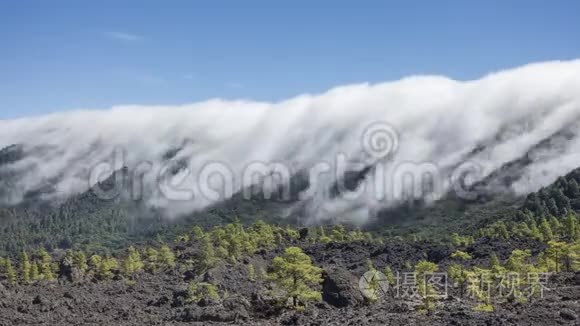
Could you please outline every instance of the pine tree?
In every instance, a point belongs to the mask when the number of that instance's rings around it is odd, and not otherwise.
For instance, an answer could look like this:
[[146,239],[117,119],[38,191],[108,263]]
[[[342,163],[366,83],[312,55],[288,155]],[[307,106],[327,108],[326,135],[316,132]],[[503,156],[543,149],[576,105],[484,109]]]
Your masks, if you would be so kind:
[[529,225],[524,222],[521,222],[517,224],[515,230],[516,228],[515,234],[516,232],[519,237],[527,237],[531,236],[532,232],[528,226]]
[[331,233],[331,238],[335,241],[339,242],[343,242],[345,239],[345,233],[346,233],[345,229],[343,225],[338,224],[333,227]]
[[31,267],[30,261],[27,253],[22,251],[20,264],[22,276],[22,280],[24,284],[29,284],[31,279],[30,277]]
[[102,262],[102,257],[96,254],[93,254],[89,259],[89,265],[94,271],[98,271],[99,268]]
[[519,273],[523,275],[527,273],[529,265],[527,261],[531,256],[530,250],[521,250],[517,249],[513,250],[510,256],[507,261],[506,265],[507,269],[513,272]]
[[547,206],[550,214],[556,216],[560,214],[560,211],[556,202],[554,198],[550,198],[547,203]]
[[290,247],[285,250],[284,256],[274,258],[273,263],[273,269],[269,277],[283,293],[286,300],[291,298],[293,307],[297,308],[300,303],[305,304],[309,301],[316,301],[321,299],[321,293],[313,288],[322,282],[322,269],[313,265],[311,258],[307,255],[299,247]]
[[158,261],[159,252],[155,249],[151,247],[150,247],[146,249],[146,255],[145,259],[146,263],[146,268],[149,272],[154,273],[156,273],[158,269],[159,262]]
[[308,233],[307,241],[311,244],[313,244],[317,243],[318,235],[317,228],[309,228]]
[[457,260],[464,261],[470,260],[473,258],[469,254],[463,251],[458,250],[451,254],[451,258],[453,258]]
[[438,266],[434,263],[422,260],[417,263],[415,267],[416,278],[418,281],[418,286],[419,292],[422,296],[423,300],[423,308],[428,312],[426,313],[431,314],[434,309],[434,287],[426,282],[426,274],[435,272],[438,270]]
[[390,286],[395,286],[396,282],[396,279],[394,274],[390,266],[387,265],[385,268],[384,273],[387,280]]
[[572,198],[573,199],[580,198],[580,188],[576,180],[574,179],[572,179],[568,184],[568,193],[571,199]]
[[280,247],[284,246],[284,239],[282,235],[282,233],[278,232],[276,234],[276,244]]
[[577,239],[576,238],[576,229],[578,228],[577,221],[576,217],[574,212],[570,212],[566,218],[564,222],[564,234],[572,240],[579,240]]
[[200,240],[200,246],[199,251],[197,257],[197,264],[198,270],[201,274],[214,266],[216,262],[216,258],[214,248],[209,235],[205,234]]
[[556,269],[555,264],[555,262],[545,253],[547,252],[542,252],[538,254],[537,261],[538,261],[537,265],[538,271],[543,272],[547,272],[552,271]]
[[203,298],[208,298],[216,301],[220,299],[216,286],[210,283],[204,282],[192,282],[188,284],[186,303],[196,303],[200,302]]
[[543,239],[542,233],[540,231],[534,218],[532,218],[530,222],[530,229],[532,237],[535,239],[542,241]]
[[460,263],[454,263],[449,266],[448,273],[451,278],[455,280],[459,284],[460,288],[460,296],[463,297],[467,280],[467,276],[464,265],[466,261],[473,259],[468,253],[461,251],[456,251],[450,257],[459,262]]
[[107,257],[102,259],[99,265],[97,275],[99,279],[104,280],[108,280],[112,278],[114,274],[113,275],[113,270],[116,270],[118,267],[118,262],[115,258],[109,257]]
[[88,270],[88,266],[86,256],[84,252],[80,250],[78,250],[73,252],[73,263],[80,273],[83,274]]
[[132,246],[128,250],[128,255],[123,263],[123,272],[125,276],[132,276],[136,273],[140,272],[143,269],[144,265],[141,259],[139,252]]
[[365,273],[365,275],[370,275],[370,277],[367,276],[367,284],[368,290],[365,294],[365,299],[370,303],[375,303],[379,299],[380,287],[381,286],[379,273],[374,266],[374,265],[370,259],[367,259],[367,269],[369,274]]
[[297,240],[300,236],[299,232],[291,227],[290,225],[287,225],[285,231],[286,235],[291,239]]
[[254,265],[250,264],[248,266],[248,277],[250,281],[255,281],[255,270]]
[[41,260],[40,271],[42,275],[44,280],[50,281],[55,279],[55,276],[53,271],[52,260],[51,256],[48,253],[45,249],[41,249],[39,253]]
[[542,235],[543,240],[545,241],[549,241],[554,239],[554,237],[551,226],[545,218],[542,218],[540,225],[540,231]]
[[[474,266],[471,271],[466,271],[468,282],[468,290],[471,296],[478,300],[480,303],[472,309],[476,311],[489,312],[493,312],[494,308],[491,303],[491,295],[490,291],[486,291],[486,286],[482,284],[487,284],[491,286],[493,282],[494,275],[494,271],[481,268]],[[504,275],[505,271],[502,271],[502,275]]]
[[575,230],[575,234],[573,238],[576,241],[580,241],[580,216],[576,218],[576,221],[575,226],[576,224]]
[[162,267],[166,269],[170,269],[171,270],[175,268],[176,264],[175,259],[175,255],[171,249],[167,245],[163,245],[160,249],[159,254],[159,262]]
[[499,221],[496,225],[496,231],[498,236],[504,239],[509,239],[509,233],[505,224],[503,221]]
[[548,241],[548,248],[546,252],[547,257],[553,261],[555,265],[555,272],[559,272],[561,271],[560,267],[561,263],[565,259],[568,252],[568,245],[564,242],[552,241]]
[[[558,189],[553,192],[553,196],[559,209],[559,214],[561,214],[563,210],[570,210],[571,208],[570,199],[564,195],[564,194],[561,189]],[[558,214],[554,214],[552,215],[558,216]],[[563,186],[567,188],[567,185]]]
[[559,235],[562,229],[562,226],[560,222],[556,217],[552,215],[549,219],[550,226],[555,237],[558,233]]
[[15,269],[10,259],[6,259],[5,262],[5,270],[7,279],[9,284],[12,285],[16,285],[17,283],[17,274]]
[[493,267],[501,266],[499,259],[495,253],[492,253],[490,259],[490,268],[495,268]]
[[231,259],[234,263],[241,255],[243,250],[242,235],[239,228],[234,224],[227,224],[225,231],[225,241],[227,252],[227,257]]
[[32,281],[37,281],[41,279],[40,270],[38,262],[32,262],[31,264],[31,268],[30,277]]
[[271,226],[260,220],[258,220],[253,227],[254,234],[256,237],[256,244],[258,248],[271,249],[275,247],[275,237],[273,228]]
[[199,240],[202,239],[204,235],[205,235],[203,230],[199,226],[195,226],[192,231],[195,239]]
[[324,244],[330,243],[332,240],[330,237],[326,236],[325,230],[323,226],[320,226],[319,229],[319,241]]
[[461,246],[463,242],[462,239],[463,238],[456,233],[452,233],[451,238],[451,243],[455,246]]

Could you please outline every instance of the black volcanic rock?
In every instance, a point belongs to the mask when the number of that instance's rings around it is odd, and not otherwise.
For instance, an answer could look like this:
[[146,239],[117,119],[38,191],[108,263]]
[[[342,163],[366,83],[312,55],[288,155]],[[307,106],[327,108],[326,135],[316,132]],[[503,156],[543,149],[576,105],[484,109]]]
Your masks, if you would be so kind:
[[351,306],[356,306],[363,303],[364,299],[358,287],[358,278],[356,277],[346,270],[338,268],[330,268],[325,270],[323,275],[322,294],[323,300],[334,307],[341,308]]

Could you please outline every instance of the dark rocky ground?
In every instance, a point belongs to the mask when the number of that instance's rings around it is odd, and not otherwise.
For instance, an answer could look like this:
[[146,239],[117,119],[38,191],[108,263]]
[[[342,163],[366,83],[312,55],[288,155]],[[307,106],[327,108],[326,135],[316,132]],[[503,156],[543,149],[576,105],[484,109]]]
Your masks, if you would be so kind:
[[[322,285],[323,301],[311,305],[303,312],[279,308],[270,296],[271,287],[261,274],[266,271],[273,257],[281,253],[282,249],[258,252],[255,256],[243,258],[236,264],[220,263],[210,271],[201,275],[188,271],[169,274],[139,274],[134,283],[121,279],[98,283],[84,278],[73,282],[61,279],[57,282],[16,287],[0,286],[0,325],[206,325],[210,324],[269,325],[538,325],[580,325],[580,274],[564,273],[553,276],[544,297],[531,303],[505,303],[496,305],[494,313],[473,311],[474,303],[460,298],[456,290],[452,290],[448,298],[438,301],[436,311],[430,316],[417,310],[418,301],[391,298],[387,296],[373,305],[365,303],[358,286],[359,279],[366,270],[366,261],[370,258],[379,270],[388,264],[395,270],[402,270],[406,262],[414,262],[426,258],[444,268],[452,249],[442,244],[391,242],[384,245],[375,245],[360,243],[336,243],[312,245],[300,244],[319,266],[324,267],[324,281]],[[499,258],[504,260],[512,249],[521,247],[541,249],[541,243],[521,243],[495,240],[479,242],[465,249],[474,256],[474,263],[485,264],[492,250],[498,253]],[[218,286],[221,297],[219,301],[203,300],[198,304],[185,304],[186,283],[192,279],[209,281]],[[195,252],[193,248],[182,248],[181,261]],[[253,281],[247,273],[250,263],[254,266],[256,275]]]

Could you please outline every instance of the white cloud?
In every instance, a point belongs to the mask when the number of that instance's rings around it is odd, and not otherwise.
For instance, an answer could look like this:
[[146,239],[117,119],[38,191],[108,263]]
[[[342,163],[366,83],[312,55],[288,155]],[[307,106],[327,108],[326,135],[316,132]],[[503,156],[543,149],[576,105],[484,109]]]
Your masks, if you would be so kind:
[[[22,144],[29,156],[8,168],[21,174],[12,194],[20,197],[25,191],[39,187],[44,180],[58,179],[58,189],[70,194],[87,190],[87,172],[98,163],[109,160],[114,148],[126,149],[126,164],[131,167],[145,160],[161,166],[163,154],[177,147],[182,147],[177,156],[195,175],[209,162],[225,162],[237,177],[250,162],[290,162],[296,170],[306,170],[320,162],[334,163],[339,152],[354,158],[361,158],[361,130],[370,123],[384,120],[397,129],[400,135],[398,150],[390,162],[393,166],[405,162],[428,162],[438,166],[444,174],[463,162],[466,157],[482,166],[489,173],[520,157],[547,137],[570,126],[573,134],[558,140],[544,153],[538,153],[525,169],[522,181],[515,184],[513,189],[523,193],[547,185],[579,162],[577,155],[580,151],[580,91],[580,61],[539,63],[497,73],[470,82],[461,82],[438,76],[415,76],[393,82],[342,86],[318,95],[303,95],[278,103],[215,100],[179,106],[130,106],[114,107],[109,110],[66,112],[28,119],[0,121],[0,148],[13,144]],[[357,200],[318,198],[303,202],[312,218],[340,217],[362,221],[370,212],[393,203],[375,200],[372,193],[365,193]],[[147,199],[151,205],[162,207],[175,214],[201,209],[214,202],[199,196],[193,201],[176,203],[164,200],[152,187]],[[337,179],[333,174],[320,179],[316,189],[328,189]],[[196,189],[197,178],[185,178],[184,185]],[[369,184],[378,181],[371,176],[366,180]],[[475,152],[481,145],[485,145],[484,150]]]

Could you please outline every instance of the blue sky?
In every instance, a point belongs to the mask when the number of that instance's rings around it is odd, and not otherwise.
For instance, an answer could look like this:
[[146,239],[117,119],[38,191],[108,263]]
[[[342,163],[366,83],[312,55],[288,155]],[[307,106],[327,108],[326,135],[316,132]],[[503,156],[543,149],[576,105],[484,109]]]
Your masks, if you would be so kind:
[[218,97],[275,101],[303,93],[317,93],[338,85],[360,82],[374,82],[392,80],[411,74],[443,74],[460,80],[477,78],[489,72],[537,61],[579,58],[580,54],[580,1],[505,0],[473,1],[300,1],[117,1],[53,1],[5,0],[0,3],[0,120],[80,108],[105,108],[118,104],[180,104]]

